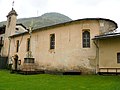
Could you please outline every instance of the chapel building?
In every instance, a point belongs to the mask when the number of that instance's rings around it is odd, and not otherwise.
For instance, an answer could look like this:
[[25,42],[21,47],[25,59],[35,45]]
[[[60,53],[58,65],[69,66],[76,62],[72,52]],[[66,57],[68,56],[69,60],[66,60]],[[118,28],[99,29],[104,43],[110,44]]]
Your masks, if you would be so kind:
[[[4,40],[4,44],[2,44],[0,48],[1,52],[1,56],[5,56],[8,57],[8,64],[12,63],[12,69],[14,70],[29,71],[46,71],[67,72],[71,71],[76,72],[80,72],[84,74],[109,73],[120,73],[120,47],[119,49],[120,44],[119,39],[120,41],[120,33],[116,33],[114,32],[118,27],[116,22],[112,20],[103,18],[87,18],[75,20],[71,20],[59,23],[51,23],[45,26],[41,24],[41,26],[37,26],[33,25],[36,21],[34,21],[32,25],[30,22],[29,27],[28,27],[24,25],[21,23],[17,23],[17,13],[12,7],[12,10],[8,13],[7,18],[7,22],[6,26],[4,26],[0,27],[0,37],[1,41]],[[43,15],[45,19],[43,23],[48,22],[51,18],[47,17]],[[51,16],[53,18],[54,18],[54,14],[53,17]],[[4,29],[3,31],[1,30]]]

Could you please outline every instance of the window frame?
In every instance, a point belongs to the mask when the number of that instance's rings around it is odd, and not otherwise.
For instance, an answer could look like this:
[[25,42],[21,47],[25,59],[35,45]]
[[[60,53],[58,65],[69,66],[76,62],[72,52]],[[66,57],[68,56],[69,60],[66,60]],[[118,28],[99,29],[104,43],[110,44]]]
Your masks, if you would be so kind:
[[82,47],[85,48],[90,48],[90,29],[84,29],[82,33]]
[[120,52],[118,52],[117,55],[117,63],[120,63]]
[[19,43],[20,43],[18,39],[16,42],[16,52],[19,52]]
[[55,33],[51,34],[50,35],[50,50],[55,49]]
[[8,28],[10,25],[11,21],[11,17],[9,17],[8,20]]

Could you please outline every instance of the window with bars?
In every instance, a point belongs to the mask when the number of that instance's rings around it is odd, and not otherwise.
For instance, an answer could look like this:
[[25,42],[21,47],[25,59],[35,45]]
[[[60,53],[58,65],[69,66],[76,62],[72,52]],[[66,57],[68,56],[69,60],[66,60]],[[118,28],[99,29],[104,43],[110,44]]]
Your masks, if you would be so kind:
[[16,43],[16,52],[20,51],[19,50],[19,40],[17,40]]
[[55,34],[50,34],[50,49],[55,49]]
[[27,41],[27,51],[30,51],[30,38],[28,38]]
[[82,35],[83,43],[83,48],[90,48],[90,32],[88,31],[83,31]]
[[117,54],[117,63],[120,63],[120,52],[118,53]]

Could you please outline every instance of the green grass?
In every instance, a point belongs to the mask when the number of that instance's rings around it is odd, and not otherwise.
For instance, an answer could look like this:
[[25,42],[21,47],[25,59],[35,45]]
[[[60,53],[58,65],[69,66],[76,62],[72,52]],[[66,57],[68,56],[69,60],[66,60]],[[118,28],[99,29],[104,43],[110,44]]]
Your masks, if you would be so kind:
[[73,76],[53,75],[46,74],[30,75],[26,75],[14,74],[10,74],[9,71],[1,70],[0,73],[0,90],[120,90],[120,76],[108,76],[92,75],[83,75]]

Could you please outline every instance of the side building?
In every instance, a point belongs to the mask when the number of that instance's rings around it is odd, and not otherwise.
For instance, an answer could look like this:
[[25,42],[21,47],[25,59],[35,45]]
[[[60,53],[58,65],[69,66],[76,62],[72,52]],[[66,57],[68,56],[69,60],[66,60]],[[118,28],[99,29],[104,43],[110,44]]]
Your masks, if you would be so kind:
[[94,39],[93,39],[96,44],[97,48],[97,52],[95,53],[97,53],[97,57],[98,57],[96,61],[98,69],[99,74],[114,74],[112,73],[116,74],[120,74],[120,49],[119,45],[120,47],[120,41],[119,43],[120,37],[120,33],[109,33],[111,34],[106,34],[97,36],[96,35]]

